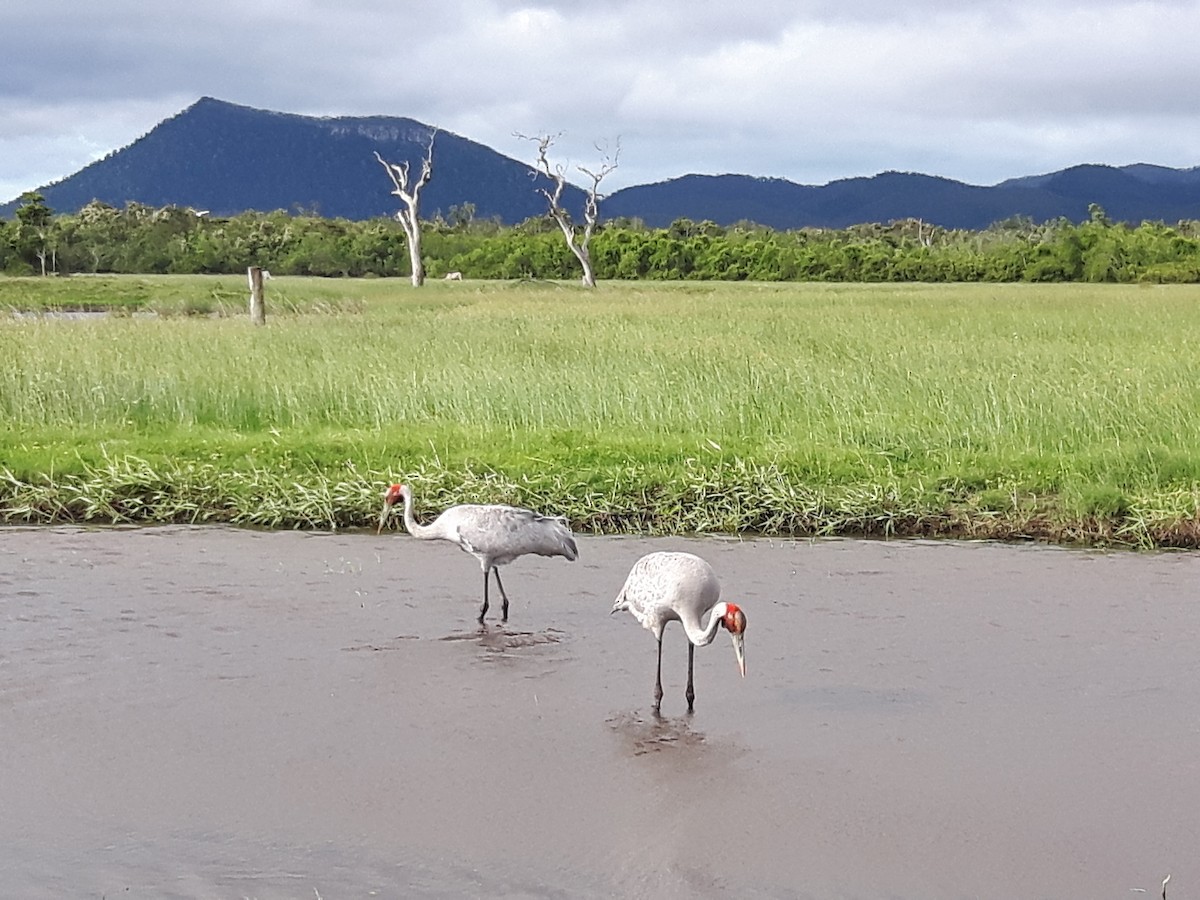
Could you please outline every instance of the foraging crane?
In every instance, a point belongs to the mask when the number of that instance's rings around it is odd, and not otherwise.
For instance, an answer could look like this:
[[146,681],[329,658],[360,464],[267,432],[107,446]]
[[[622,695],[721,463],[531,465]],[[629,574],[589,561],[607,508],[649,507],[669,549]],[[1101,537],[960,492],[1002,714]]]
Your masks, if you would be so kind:
[[[730,632],[741,676],[745,678],[744,639],[746,616],[736,604],[719,601],[720,585],[710,565],[697,555],[681,552],[656,552],[644,556],[635,563],[614,603],[611,613],[627,609],[645,628],[653,633],[658,643],[658,656],[654,711],[658,712],[663,694],[661,679],[662,638],[665,624],[673,619],[682,623],[688,638],[688,676],[686,694],[689,712],[693,711],[694,691],[693,684],[694,648],[710,644],[721,626]],[[707,613],[707,624],[702,619]]]
[[411,488],[407,485],[393,484],[386,490],[377,533],[381,532],[395,503],[402,498],[404,523],[409,533],[418,539],[450,541],[479,560],[483,573],[483,603],[477,620],[482,624],[489,608],[488,581],[489,571],[493,573],[502,597],[502,622],[507,622],[509,602],[501,581],[498,567],[526,554],[534,553],[543,556],[562,556],[573,562],[578,556],[577,547],[564,517],[545,516],[528,509],[502,505],[458,504],[445,510],[430,525],[420,525],[415,521]]

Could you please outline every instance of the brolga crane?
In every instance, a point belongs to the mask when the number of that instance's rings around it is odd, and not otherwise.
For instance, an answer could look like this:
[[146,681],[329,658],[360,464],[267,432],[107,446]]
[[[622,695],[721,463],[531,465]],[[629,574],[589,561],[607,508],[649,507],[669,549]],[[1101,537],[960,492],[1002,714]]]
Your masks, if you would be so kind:
[[681,552],[656,552],[644,556],[635,563],[613,605],[612,613],[626,609],[647,629],[653,633],[658,643],[658,656],[654,711],[659,711],[663,694],[661,674],[663,629],[669,621],[679,621],[684,627],[688,640],[688,674],[686,694],[689,713],[693,710],[694,697],[693,676],[695,647],[710,644],[721,626],[730,632],[740,674],[745,678],[744,637],[746,617],[738,605],[719,601],[720,585],[712,568],[705,560],[693,554]]
[[396,502],[403,499],[403,519],[408,532],[416,538],[426,540],[445,540],[456,544],[479,561],[483,571],[483,603],[477,620],[482,624],[489,608],[488,573],[493,573],[502,598],[502,622],[508,622],[509,601],[500,578],[499,567],[523,555],[561,556],[571,561],[577,559],[578,551],[572,534],[564,518],[543,515],[528,509],[503,505],[464,504],[447,508],[428,526],[417,523],[413,511],[412,491],[408,485],[393,484],[386,490],[377,533],[381,532]]

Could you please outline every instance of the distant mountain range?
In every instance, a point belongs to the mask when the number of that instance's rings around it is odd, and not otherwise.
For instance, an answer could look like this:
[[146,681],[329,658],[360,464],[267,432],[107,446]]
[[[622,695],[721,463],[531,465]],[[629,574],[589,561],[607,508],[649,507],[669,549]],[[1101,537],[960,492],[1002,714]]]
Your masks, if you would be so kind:
[[841,228],[857,224],[913,218],[945,227],[979,230],[1019,215],[1039,222],[1063,217],[1073,221],[1087,220],[1089,204],[1098,203],[1112,220],[1124,221],[1200,219],[1200,168],[1181,170],[1146,165],[1124,166],[1081,165],[1050,174],[1009,180],[991,187],[975,186],[945,178],[914,173],[886,172],[874,176],[838,180],[819,187],[796,184],[785,180],[733,175],[709,176],[693,175],[617,191],[603,202],[604,216],[639,216],[649,225],[662,227],[678,217],[729,224],[743,219],[779,229],[813,226]]
[[[189,207],[219,215],[282,209],[358,220],[394,214],[398,202],[373,150],[391,162],[409,161],[418,172],[432,127],[403,117],[314,117],[260,110],[205,97],[127,146],[57,182],[37,189],[56,212],[74,212],[94,199],[120,207],[128,202]],[[949,228],[981,229],[1011,217],[1086,219],[1092,202],[1101,205],[1111,219],[1123,221],[1200,219],[1200,166],[1182,170],[1138,163],[1125,166],[1081,165],[1052,173],[1015,178],[987,188],[924,174],[893,172],[811,186],[780,179],[738,175],[690,175],[616,191],[602,202],[602,218],[635,217],[655,228],[681,218],[730,225],[744,220],[779,229],[831,227],[914,218]],[[452,207],[473,203],[476,217],[513,224],[546,212],[529,165],[450,132],[437,132],[433,176],[422,195],[422,216],[448,215]],[[583,192],[571,185],[564,198],[569,209],[579,213]],[[0,217],[11,217],[19,203],[15,200],[0,207]]]

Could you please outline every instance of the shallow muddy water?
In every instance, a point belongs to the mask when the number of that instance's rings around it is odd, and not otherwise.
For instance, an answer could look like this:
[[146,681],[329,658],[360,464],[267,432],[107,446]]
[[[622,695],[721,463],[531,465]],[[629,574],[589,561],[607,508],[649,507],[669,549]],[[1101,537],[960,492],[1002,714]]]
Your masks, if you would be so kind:
[[[216,528],[0,530],[0,895],[7,897],[210,898],[508,897],[1155,898],[1167,873],[1178,898],[1200,892],[1200,554],[1109,553],[971,543],[580,538],[580,560],[520,559],[503,573],[512,604],[509,626],[475,624],[481,586],[477,564],[454,548],[395,535],[255,532]],[[747,613],[747,679],[739,679],[727,636],[696,652],[696,714],[685,715],[686,643],[677,624],[665,633],[663,718],[651,715],[655,640],[628,615],[608,613],[632,561],[652,549],[700,552]]]

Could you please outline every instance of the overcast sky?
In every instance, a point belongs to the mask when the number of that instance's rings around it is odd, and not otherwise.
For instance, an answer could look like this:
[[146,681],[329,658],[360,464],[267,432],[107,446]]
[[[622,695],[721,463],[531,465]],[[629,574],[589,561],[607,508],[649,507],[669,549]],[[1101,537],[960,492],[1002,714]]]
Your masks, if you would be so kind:
[[692,173],[734,173],[782,177],[806,185],[891,170],[922,172],[985,185],[1082,163],[1200,166],[1200,0],[1141,2],[1029,0],[688,0],[253,0],[5,0],[0,9],[0,201],[74,173],[90,162],[129,143],[203,96],[270,110],[317,115],[398,115],[441,127],[523,160],[531,148],[512,134],[560,133],[560,161],[586,165],[600,162],[596,143],[621,146],[619,169],[603,183],[605,191]]

